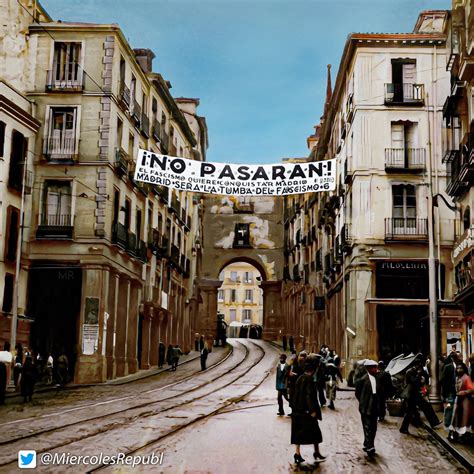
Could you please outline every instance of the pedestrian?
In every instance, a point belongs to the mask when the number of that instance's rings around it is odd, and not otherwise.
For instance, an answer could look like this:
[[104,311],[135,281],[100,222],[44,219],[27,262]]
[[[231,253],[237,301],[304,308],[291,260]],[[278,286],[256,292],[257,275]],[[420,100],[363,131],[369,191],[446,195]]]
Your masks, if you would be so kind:
[[206,363],[209,351],[208,350],[207,345],[206,343],[200,353],[201,371],[207,370],[206,369]]
[[47,385],[51,385],[53,382],[53,374],[54,362],[53,358],[51,354],[48,354],[46,365],[46,381]]
[[378,421],[382,422],[385,420],[386,410],[386,400],[392,396],[394,391],[391,376],[385,369],[386,367],[384,361],[379,361],[378,366],[379,370],[379,374],[381,389],[379,399],[379,406]]
[[334,410],[335,408],[334,402],[336,398],[336,394],[338,382],[338,378],[342,384],[343,379],[339,369],[332,361],[330,358],[329,361],[326,365],[325,376],[325,380],[326,396],[329,401],[328,408]]
[[347,376],[347,386],[353,388],[354,388],[354,377],[356,372],[357,366],[357,362],[353,362],[352,367],[352,368]]
[[164,344],[160,340],[158,348],[158,368],[160,369],[163,367],[165,359],[165,355],[166,349]]
[[205,343],[204,338],[203,336],[200,336],[199,345],[199,350],[202,351],[204,347]]
[[325,394],[326,382],[326,365],[321,355],[318,354],[319,361],[318,368],[317,368],[314,376],[318,394],[319,403],[321,408],[325,407],[327,402]]
[[322,435],[318,421],[322,419],[321,412],[317,399],[317,392],[313,377],[318,365],[318,359],[315,354],[312,354],[304,360],[304,373],[297,379],[292,405],[293,407],[291,429],[291,443],[295,445],[294,462],[299,464],[305,461],[301,455],[300,449],[301,445],[311,444],[315,447],[313,455],[316,462],[320,462],[326,459],[320,452],[319,445],[322,441]]
[[283,351],[286,352],[287,350],[287,339],[286,335],[283,335],[282,339],[282,343]]
[[172,371],[176,371],[179,361],[180,356],[183,354],[179,346],[180,345],[175,345],[173,349],[172,350]]
[[290,335],[288,342],[289,348],[291,353],[294,349],[295,351],[294,340],[294,339],[292,335]]
[[199,335],[197,332],[195,335],[195,339],[194,343],[195,351],[200,351],[199,344]]
[[16,351],[15,355],[13,371],[14,383],[15,387],[16,387],[20,386],[18,384],[22,366],[23,364],[23,348],[21,343],[17,343],[15,347]]
[[3,405],[5,403],[5,399],[7,383],[10,379],[11,375],[11,366],[13,361],[13,357],[10,351],[10,343],[5,341],[3,351],[0,351],[0,405]]
[[379,399],[381,388],[380,383],[380,379],[378,375],[378,363],[372,360],[365,360],[362,365],[365,369],[364,373],[361,371],[354,377],[355,391],[355,395],[359,403],[359,411],[361,415],[361,419],[364,433],[364,444],[363,449],[369,456],[373,456],[376,452],[374,444],[377,428],[377,424],[379,409]]
[[448,439],[451,441],[457,441],[458,437],[464,435],[471,430],[474,424],[474,401],[472,397],[474,393],[474,383],[469,375],[469,370],[465,364],[459,361],[456,367],[456,397],[451,424],[449,428],[449,432]]
[[400,428],[400,432],[404,434],[409,434],[408,428],[411,421],[416,417],[417,409],[421,409],[424,413],[430,425],[433,428],[441,423],[437,417],[431,405],[426,398],[427,391],[426,386],[428,383],[428,375],[424,369],[424,357],[420,354],[414,359],[414,366],[409,369],[405,375],[405,387],[402,393],[402,398],[406,400],[407,410]]
[[288,394],[288,375],[290,370],[290,366],[286,362],[287,357],[284,353],[280,355],[279,362],[277,366],[276,373],[276,385],[278,405],[278,416],[284,416],[285,414],[283,404],[283,398],[289,401]]
[[68,383],[69,363],[67,355],[66,355],[64,350],[63,350],[57,360],[57,367],[58,381],[61,386],[63,386],[67,384]]
[[173,355],[174,349],[172,345],[170,344],[169,343],[166,354],[166,361],[169,366],[172,366],[173,362]]
[[449,428],[451,425],[456,397],[456,365],[457,361],[455,353],[452,353],[446,357],[444,361],[443,366],[440,372],[440,378],[441,394],[444,405],[444,426],[447,431],[448,429],[448,439],[449,437]]
[[34,387],[38,377],[38,371],[36,365],[35,365],[31,356],[27,356],[21,370],[20,378],[20,382],[21,394],[23,398],[23,403],[32,402],[32,396],[34,391]]

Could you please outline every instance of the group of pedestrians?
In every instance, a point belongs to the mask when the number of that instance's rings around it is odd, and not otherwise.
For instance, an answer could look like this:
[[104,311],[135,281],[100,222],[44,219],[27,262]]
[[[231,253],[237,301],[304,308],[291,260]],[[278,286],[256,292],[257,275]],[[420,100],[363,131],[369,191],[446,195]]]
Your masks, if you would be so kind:
[[441,393],[444,404],[444,425],[448,432],[448,440],[453,441],[462,440],[474,427],[474,355],[469,358],[470,368],[462,361],[460,355],[453,350],[447,357],[441,360],[440,375]]

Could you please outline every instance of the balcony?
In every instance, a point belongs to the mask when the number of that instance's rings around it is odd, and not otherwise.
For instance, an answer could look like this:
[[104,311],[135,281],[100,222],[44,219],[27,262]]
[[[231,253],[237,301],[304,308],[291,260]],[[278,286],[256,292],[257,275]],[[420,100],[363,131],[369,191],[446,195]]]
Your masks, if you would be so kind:
[[162,237],[160,232],[156,229],[150,228],[148,234],[148,247],[152,252],[156,254],[160,248],[161,244]]
[[128,112],[130,107],[130,89],[123,83],[121,83],[119,89],[119,104],[122,108],[123,110]]
[[299,267],[298,265],[294,265],[293,270],[293,279],[296,283],[297,282],[301,280],[300,272],[299,271]]
[[152,132],[152,137],[153,137],[155,141],[159,142],[160,141],[161,131],[161,127],[160,123],[156,120],[153,121]]
[[172,244],[171,246],[170,257],[170,262],[173,267],[178,268],[180,264],[180,252],[178,247]]
[[126,175],[128,174],[129,160],[128,154],[121,148],[117,148],[115,152],[115,169],[118,175],[121,176]]
[[50,138],[43,139],[43,154],[46,159],[50,161],[65,162],[73,162],[78,158],[79,141],[76,137],[67,138],[63,137],[55,138]]
[[168,257],[170,253],[169,250],[169,238],[164,236],[162,236],[160,248],[159,246],[159,254],[163,257]]
[[147,261],[147,247],[146,243],[142,240],[139,240],[137,246],[136,255],[138,260],[139,260],[144,263],[148,262]]
[[112,229],[112,243],[115,244],[124,249],[126,249],[128,244],[128,232],[126,228],[123,224],[119,223],[114,223]]
[[189,278],[190,276],[190,259],[186,257],[185,264],[183,271],[183,274],[184,278]]
[[54,214],[50,215],[42,214],[39,218],[39,222],[36,234],[37,239],[45,239],[49,238],[60,239],[72,239],[73,229],[71,214]]
[[385,83],[385,105],[424,105],[424,84],[400,83]]
[[178,217],[179,215],[180,204],[176,195],[174,194],[173,194],[171,199],[171,203],[169,203],[169,207],[172,213],[173,211]]
[[136,256],[137,254],[137,235],[129,231],[128,233],[126,251],[132,256]]
[[342,252],[344,252],[349,253],[352,247],[352,241],[350,229],[350,224],[344,224],[342,227],[340,237],[341,235],[341,248]]
[[168,148],[170,156],[177,156],[177,149],[173,142],[170,140]]
[[[53,65],[53,70],[47,70],[46,89],[47,92],[53,92],[57,91],[64,92],[75,92],[82,91],[84,86],[84,72],[79,65],[74,65],[76,71],[66,71],[64,67],[62,71],[57,71],[57,65]],[[64,77],[58,80],[58,76]]]
[[191,216],[188,215],[186,219],[186,223],[185,230],[187,230],[189,232],[191,229]]
[[474,153],[472,148],[465,148],[462,153],[458,150],[451,154],[450,158],[447,162],[447,169],[448,179],[446,191],[451,197],[458,197],[465,193],[470,188],[472,183],[474,180]]
[[325,255],[324,260],[324,274],[326,275],[330,275],[333,270],[334,272],[334,256],[333,252],[330,252]]
[[141,118],[140,129],[141,133],[145,138],[149,138],[150,136],[150,122],[148,117],[143,111]]
[[426,241],[428,234],[428,222],[426,218],[385,218],[385,241]]
[[135,123],[137,127],[141,124],[140,123],[142,115],[141,107],[135,99],[134,98],[131,104],[130,114]]
[[417,172],[424,171],[426,165],[425,148],[385,148],[385,168],[386,172]]
[[350,184],[352,181],[352,172],[350,169],[349,164],[349,160],[351,160],[353,158],[348,156],[345,161],[344,164],[343,180],[344,184]]
[[166,186],[156,185],[155,188],[157,191],[159,195],[161,200],[165,203],[168,203],[168,189]]
[[162,124],[161,128],[160,139],[160,147],[163,154],[168,154],[169,138],[169,137]]

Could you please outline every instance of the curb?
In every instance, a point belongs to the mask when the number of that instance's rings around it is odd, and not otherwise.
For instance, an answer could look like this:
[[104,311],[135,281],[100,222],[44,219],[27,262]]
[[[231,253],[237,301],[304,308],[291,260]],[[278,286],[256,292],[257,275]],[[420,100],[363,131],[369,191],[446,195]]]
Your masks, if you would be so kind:
[[[39,387],[33,392],[36,394],[55,392],[100,386],[118,386],[123,385],[155,376],[164,372],[170,371],[169,367],[161,369],[156,369],[151,372],[144,373],[128,380],[112,379],[105,382],[82,384],[72,384],[61,386],[54,385],[54,386]],[[5,398],[8,399],[21,398],[21,394],[16,391],[14,392],[7,392]],[[201,358],[199,354],[198,356],[190,357],[177,365],[180,366]],[[229,349],[230,345],[226,345],[225,349]]]
[[435,430],[433,430],[430,426],[423,422],[422,421],[422,425],[435,440],[439,443],[459,462],[470,472],[474,472],[474,464],[459,451],[449,442],[443,437]]

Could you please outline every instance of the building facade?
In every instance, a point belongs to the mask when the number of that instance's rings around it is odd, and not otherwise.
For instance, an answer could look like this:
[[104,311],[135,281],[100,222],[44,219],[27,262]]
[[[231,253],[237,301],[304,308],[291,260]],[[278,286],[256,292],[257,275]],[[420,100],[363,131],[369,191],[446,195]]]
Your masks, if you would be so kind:
[[[133,181],[134,163],[139,148],[201,160],[205,158],[207,131],[205,121],[196,114],[196,103],[187,118],[170,93],[171,84],[152,70],[153,53],[146,49],[131,49],[118,25],[54,22],[43,12],[32,12],[28,26],[23,32],[29,35],[26,50],[28,69],[19,85],[36,105],[36,114],[41,124],[34,148],[34,176],[31,226],[24,231],[25,263],[29,276],[25,299],[25,312],[32,321],[30,347],[40,354],[66,352],[75,382],[94,382],[129,374],[157,363],[159,341],[180,345],[186,351],[190,350],[196,309],[194,283],[198,268],[190,262],[197,253],[196,242],[199,232],[199,197]],[[23,13],[12,8],[12,15]],[[24,8],[34,8],[25,1]]]
[[251,324],[262,325],[263,321],[263,295],[259,285],[261,278],[260,274],[254,266],[244,262],[237,262],[229,265],[222,270],[219,279],[223,283],[218,291],[218,313],[223,314],[225,322],[232,327],[238,327]]
[[446,164],[448,179],[445,191],[456,203],[455,241],[452,256],[454,268],[454,291],[453,306],[445,310],[443,342],[449,347],[453,346],[462,352],[465,357],[473,352],[472,327],[474,312],[474,288],[473,257],[474,236],[472,214],[474,194],[473,186],[474,182],[474,6],[472,0],[453,1],[450,23],[450,33],[448,39],[448,52],[447,69],[450,75],[450,91],[443,108],[444,127],[443,132],[443,159]]
[[287,197],[285,208],[286,283],[285,289],[289,331],[296,336],[302,336],[305,345],[314,349],[324,343],[334,348],[348,361],[367,357],[385,360],[404,352],[430,352],[428,274],[428,248],[430,213],[434,216],[434,233],[437,275],[437,296],[440,301],[449,300],[452,294],[452,273],[451,252],[454,236],[454,212],[440,202],[437,207],[429,209],[430,198],[443,191],[446,184],[446,169],[442,162],[441,122],[444,101],[449,89],[449,76],[445,71],[448,11],[427,11],[420,14],[413,33],[403,34],[351,34],[346,43],[332,93],[329,79],[327,101],[321,123],[307,142],[312,147],[308,160],[337,159],[337,181],[336,191],[319,195]]

